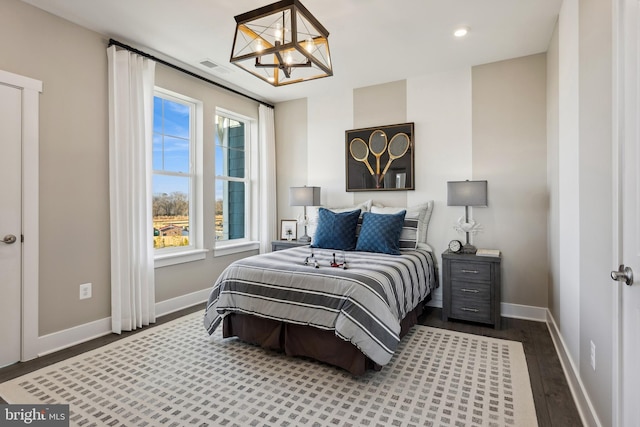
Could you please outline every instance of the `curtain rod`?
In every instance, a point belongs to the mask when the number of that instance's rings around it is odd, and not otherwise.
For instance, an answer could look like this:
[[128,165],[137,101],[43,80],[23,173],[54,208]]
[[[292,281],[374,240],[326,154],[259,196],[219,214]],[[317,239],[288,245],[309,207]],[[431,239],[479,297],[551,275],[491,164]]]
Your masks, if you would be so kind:
[[226,90],[254,101],[271,108],[275,107],[268,103],[255,98],[211,80],[201,76],[195,73],[168,62],[159,58],[130,46],[110,38],[108,46],[114,45],[147,58],[181,72]]

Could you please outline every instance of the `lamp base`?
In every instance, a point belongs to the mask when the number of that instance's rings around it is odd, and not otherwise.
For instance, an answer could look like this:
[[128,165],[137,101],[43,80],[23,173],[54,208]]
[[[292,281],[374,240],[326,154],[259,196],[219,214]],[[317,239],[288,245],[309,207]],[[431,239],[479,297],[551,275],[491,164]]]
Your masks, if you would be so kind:
[[[310,243],[312,239],[311,238],[311,237],[307,235],[307,225],[305,225],[304,228],[304,235],[298,238],[298,240],[299,242]],[[306,222],[307,217],[306,214],[306,206],[305,208],[305,215],[304,217]]]
[[460,253],[467,254],[474,254],[477,252],[477,248],[474,246],[468,243],[467,242],[462,248]]
[[305,234],[305,235],[302,236],[298,238],[299,243],[300,242],[309,243],[311,242],[311,237]]

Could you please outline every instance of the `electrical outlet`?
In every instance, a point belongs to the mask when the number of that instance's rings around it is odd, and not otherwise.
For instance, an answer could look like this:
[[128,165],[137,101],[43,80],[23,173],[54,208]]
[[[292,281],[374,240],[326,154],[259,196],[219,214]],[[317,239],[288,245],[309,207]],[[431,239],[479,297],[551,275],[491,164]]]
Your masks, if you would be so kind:
[[90,283],[84,283],[86,284],[81,284],[79,290],[79,297],[81,300],[91,298],[92,294],[92,284]]
[[596,370],[596,354],[595,356],[596,347],[593,341],[590,341],[590,360],[591,366],[594,371]]

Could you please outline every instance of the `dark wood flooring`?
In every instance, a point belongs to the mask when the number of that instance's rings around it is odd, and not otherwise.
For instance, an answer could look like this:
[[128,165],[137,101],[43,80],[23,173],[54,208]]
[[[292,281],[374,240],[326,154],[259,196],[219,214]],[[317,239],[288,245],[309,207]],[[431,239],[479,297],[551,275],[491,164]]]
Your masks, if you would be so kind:
[[[429,307],[419,320],[423,325],[480,335],[522,342],[528,366],[539,427],[561,427],[582,426],[581,421],[549,332],[545,323],[507,318],[502,318],[502,328],[498,330],[472,323],[451,321],[445,322],[441,321],[441,309]],[[139,330],[120,335],[110,334],[39,358],[28,362],[22,362],[0,369],[0,383],[7,381],[57,362],[77,355],[139,332]],[[203,306],[199,305],[161,317],[152,327],[162,324],[198,310],[204,310]],[[5,403],[0,397],[0,403]]]

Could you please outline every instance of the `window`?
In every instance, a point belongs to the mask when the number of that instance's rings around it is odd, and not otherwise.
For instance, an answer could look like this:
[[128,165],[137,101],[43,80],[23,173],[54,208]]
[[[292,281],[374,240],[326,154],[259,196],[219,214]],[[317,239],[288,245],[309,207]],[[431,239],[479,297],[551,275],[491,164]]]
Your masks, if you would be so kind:
[[154,100],[153,145],[152,163],[153,167],[152,209],[153,221],[153,238],[156,255],[174,255],[202,248],[202,240],[197,207],[201,205],[199,197],[201,183],[197,179],[199,162],[197,158],[201,150],[201,141],[197,118],[201,111],[201,104],[184,96],[160,89],[156,89]]
[[250,230],[251,195],[250,151],[250,122],[232,113],[219,111],[215,117],[215,243],[217,247],[226,246],[248,241],[251,235]]

